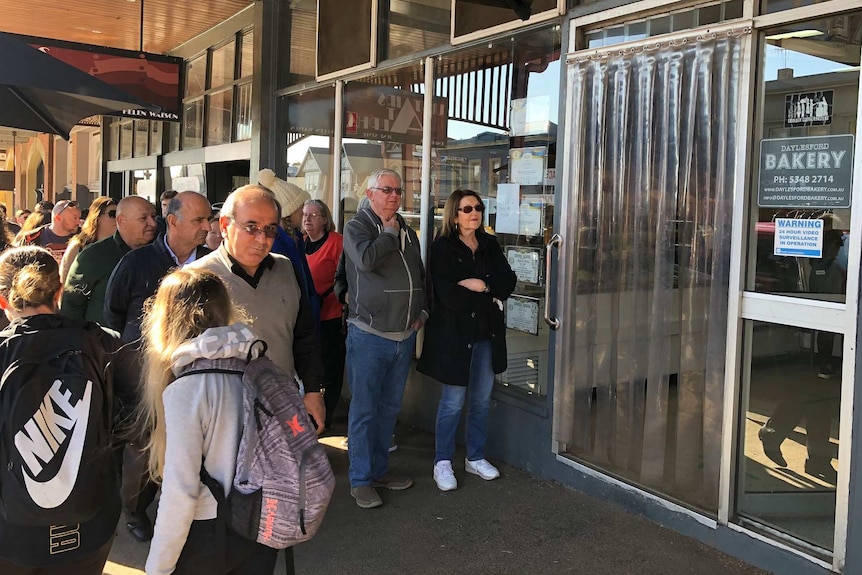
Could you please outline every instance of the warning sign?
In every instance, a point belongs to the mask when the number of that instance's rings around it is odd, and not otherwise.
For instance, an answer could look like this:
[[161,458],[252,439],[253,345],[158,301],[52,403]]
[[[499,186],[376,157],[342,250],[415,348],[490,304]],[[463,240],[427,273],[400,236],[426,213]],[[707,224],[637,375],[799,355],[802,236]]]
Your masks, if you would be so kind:
[[808,219],[776,218],[775,223],[774,246],[774,255],[816,258],[822,258],[824,223],[823,219]]

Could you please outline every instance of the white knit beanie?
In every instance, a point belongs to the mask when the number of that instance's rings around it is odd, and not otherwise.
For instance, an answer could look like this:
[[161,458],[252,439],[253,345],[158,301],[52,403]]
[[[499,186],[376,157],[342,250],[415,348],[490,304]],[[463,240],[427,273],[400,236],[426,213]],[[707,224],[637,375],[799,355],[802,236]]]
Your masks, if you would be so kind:
[[259,172],[258,180],[260,184],[272,191],[275,198],[281,206],[282,210],[282,216],[287,217],[298,209],[302,207],[306,201],[312,199],[309,193],[295,185],[279,178],[276,175],[271,169],[264,169]]

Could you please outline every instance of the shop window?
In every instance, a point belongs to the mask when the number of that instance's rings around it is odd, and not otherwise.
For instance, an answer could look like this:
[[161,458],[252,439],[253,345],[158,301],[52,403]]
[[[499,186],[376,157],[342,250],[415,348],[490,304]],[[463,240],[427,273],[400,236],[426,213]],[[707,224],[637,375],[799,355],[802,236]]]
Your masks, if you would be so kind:
[[134,157],[144,157],[148,155],[149,145],[149,122],[145,120],[134,120]]
[[203,144],[203,99],[198,99],[184,104],[183,121],[183,128],[182,149],[200,148]]
[[120,125],[118,121],[114,120],[110,126],[110,137],[109,160],[118,160],[120,157]]
[[530,2],[500,2],[495,5],[489,2],[470,0],[454,0],[454,28],[453,35],[456,39],[498,26],[507,24],[516,25],[527,18],[548,14],[557,14],[558,0],[534,0]]
[[742,17],[743,0],[729,0],[731,1],[712,4],[661,15],[654,16],[644,20],[629,22],[623,25],[588,31],[585,36],[588,48],[596,48],[630,42],[673,32],[679,32],[699,26],[717,23]]
[[134,133],[132,120],[127,120],[120,123],[120,155],[119,159],[128,159],[133,157],[133,139]]
[[207,53],[189,61],[186,66],[186,85],[185,96],[186,98],[198,96],[206,90],[207,62]]
[[150,124],[150,155],[160,155],[162,152],[162,139],[164,122],[151,121]]
[[316,74],[319,78],[354,70],[368,69],[376,63],[376,54],[377,30],[374,26],[378,0],[352,0],[348,3],[341,0],[318,0],[317,46],[316,50],[317,66]]
[[763,13],[771,13],[818,4],[828,0],[762,0]]
[[236,50],[235,41],[232,41],[218,48],[212,50],[212,68],[211,73],[210,88],[216,89],[230,83],[234,80],[235,72],[235,54]]
[[208,105],[208,112],[207,145],[215,145],[227,143],[231,142],[232,115],[233,89],[229,88],[220,92],[214,93],[207,97]]
[[396,0],[389,3],[389,11],[383,15],[385,29],[387,33],[387,49],[385,57],[390,59],[408,55],[449,43],[451,19],[450,0]]
[[[787,25],[764,32],[761,39],[760,63],[763,100],[760,104],[762,137],[753,154],[757,158],[752,185],[752,230],[750,234],[749,265],[746,290],[843,303],[845,298],[848,255],[852,241],[849,234],[851,182],[859,82],[858,70],[862,13],[856,12]],[[844,47],[840,50],[832,50],[837,43]]]
[[[313,198],[325,200],[332,211],[340,198],[333,198],[332,189],[332,140],[335,112],[334,107],[335,91],[334,87],[329,86],[288,96],[281,103],[287,111],[287,156],[286,160],[288,165],[287,180],[307,190]],[[346,206],[346,201],[341,210],[351,207],[355,212],[355,203],[351,206]]]
[[315,80],[316,69],[316,46],[317,2],[313,0],[305,0],[301,2],[290,3],[290,9],[284,9],[278,37],[278,52],[280,57],[289,61],[289,66],[279,66],[279,75],[278,84],[280,88]]
[[240,72],[240,78],[249,77],[253,75],[254,55],[254,34],[253,30],[245,33],[241,36],[241,49]]
[[235,141],[250,140],[252,133],[252,84],[248,83],[237,87],[236,123],[235,126]]
[[[555,26],[443,56],[438,60],[435,72],[435,95],[446,109],[446,130],[436,137],[432,168],[432,200],[435,228],[442,226],[442,209],[448,196],[456,189],[469,188],[479,193],[488,207],[485,213],[485,227],[494,232],[506,256],[518,271],[517,290],[506,303],[507,338],[509,355],[507,370],[498,377],[498,382],[514,392],[540,396],[547,394],[549,329],[542,319],[542,300],[548,285],[544,276],[545,246],[552,232],[556,186],[556,146],[559,109],[560,45],[559,28]],[[429,242],[435,232],[429,230]]]

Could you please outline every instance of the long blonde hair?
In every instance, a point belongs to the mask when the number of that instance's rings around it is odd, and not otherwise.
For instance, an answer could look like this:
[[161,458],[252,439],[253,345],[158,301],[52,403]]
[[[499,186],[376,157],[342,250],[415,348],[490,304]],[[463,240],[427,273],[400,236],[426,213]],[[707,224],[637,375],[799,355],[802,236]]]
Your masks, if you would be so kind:
[[200,335],[209,328],[230,325],[240,319],[241,314],[233,308],[226,287],[217,275],[210,271],[198,269],[179,269],[165,277],[155,295],[147,301],[142,325],[144,368],[142,383],[143,395],[138,415],[138,422],[149,435],[147,447],[149,452],[149,472],[154,480],[159,481],[163,474],[166,443],[166,434],[162,393],[175,379],[171,367],[173,354],[184,342]]

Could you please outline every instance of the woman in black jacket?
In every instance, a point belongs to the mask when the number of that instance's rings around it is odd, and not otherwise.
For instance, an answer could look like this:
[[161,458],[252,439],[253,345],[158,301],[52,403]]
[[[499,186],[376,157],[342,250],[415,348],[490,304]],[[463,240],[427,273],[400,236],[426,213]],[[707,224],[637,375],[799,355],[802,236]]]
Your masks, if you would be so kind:
[[443,385],[436,421],[436,455],[433,475],[439,489],[446,491],[458,488],[451,463],[455,448],[455,437],[464,401],[470,392],[466,428],[467,456],[464,469],[487,480],[498,478],[500,472],[485,459],[486,425],[495,374],[505,372],[507,361],[503,304],[515,288],[516,278],[495,238],[484,231],[483,224],[484,203],[476,192],[469,190],[455,190],[445,203],[442,230],[430,249],[430,274],[434,295],[434,304],[427,324],[422,356],[418,365],[419,371],[440,381]]
[[[4,449],[0,455],[0,573],[7,575],[101,575],[108,556],[120,514],[119,465],[113,448],[122,443],[112,435],[113,422],[121,420],[135,401],[138,379],[132,350],[124,346],[118,335],[94,323],[70,319],[55,313],[61,290],[58,263],[45,248],[30,246],[9,249],[0,256],[0,306],[12,323],[0,333],[0,371],[3,375],[0,403]],[[14,442],[4,443],[13,435]]]

